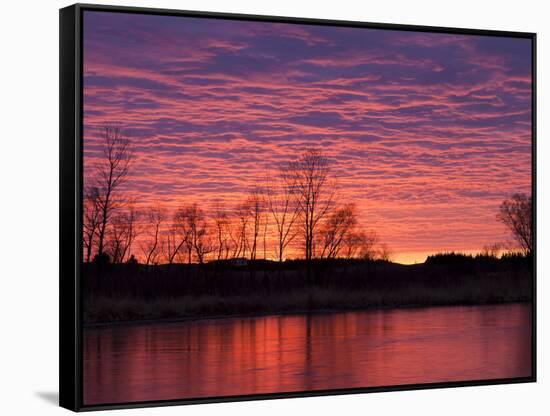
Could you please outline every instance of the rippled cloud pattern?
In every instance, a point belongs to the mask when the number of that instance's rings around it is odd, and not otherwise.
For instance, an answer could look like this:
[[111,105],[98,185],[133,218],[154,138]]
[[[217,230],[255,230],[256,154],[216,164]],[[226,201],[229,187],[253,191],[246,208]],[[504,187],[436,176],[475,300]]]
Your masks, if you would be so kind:
[[363,226],[376,230],[402,261],[421,260],[426,253],[447,250],[478,250],[484,245],[509,239],[507,231],[495,218],[501,201],[515,192],[531,192],[531,44],[529,39],[353,28],[85,11],[84,24],[84,182],[91,180],[96,159],[101,156],[100,128],[107,123],[120,123],[131,140],[135,158],[124,192],[135,198],[140,206],[159,204],[171,210],[183,203],[196,201],[209,208],[220,203],[230,207],[243,200],[252,185],[311,146],[322,148],[332,163],[332,174],[337,178],[339,201],[356,201]]

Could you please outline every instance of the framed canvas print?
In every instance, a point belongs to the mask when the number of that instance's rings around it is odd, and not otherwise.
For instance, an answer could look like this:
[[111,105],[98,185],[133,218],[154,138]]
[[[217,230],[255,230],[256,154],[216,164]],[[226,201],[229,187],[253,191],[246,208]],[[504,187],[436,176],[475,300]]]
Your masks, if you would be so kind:
[[60,10],[60,405],[73,410],[86,410],[536,381],[535,328],[535,34],[88,5],[76,5]]

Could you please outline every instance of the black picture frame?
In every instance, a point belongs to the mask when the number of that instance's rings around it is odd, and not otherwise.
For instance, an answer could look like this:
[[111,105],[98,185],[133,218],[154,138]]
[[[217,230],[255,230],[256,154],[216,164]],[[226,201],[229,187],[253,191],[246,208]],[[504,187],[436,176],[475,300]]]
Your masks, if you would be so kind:
[[[346,21],[206,12],[83,4],[76,4],[60,10],[59,26],[60,36],[60,80],[60,107],[59,111],[60,141],[60,181],[60,185],[59,308],[59,402],[62,407],[75,411],[82,411],[237,401],[377,392],[535,382],[537,366],[536,351],[537,342],[536,325],[536,282],[537,278],[536,263],[536,130],[536,33],[471,29]],[[532,163],[533,233],[534,239],[532,300],[532,376],[517,378],[433,383],[314,391],[187,399],[165,400],[95,405],[83,405],[82,367],[82,296],[80,288],[80,268],[82,257],[82,141],[83,131],[82,108],[82,56],[83,48],[82,17],[84,11],[100,11],[120,13],[146,14],[283,23],[293,23],[312,25],[383,29],[406,31],[521,38],[531,39],[532,49]]]

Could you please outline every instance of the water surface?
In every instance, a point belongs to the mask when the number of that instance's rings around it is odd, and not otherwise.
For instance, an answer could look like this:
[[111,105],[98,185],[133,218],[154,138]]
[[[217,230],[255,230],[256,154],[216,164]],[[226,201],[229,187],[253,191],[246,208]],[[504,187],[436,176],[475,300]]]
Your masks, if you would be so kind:
[[504,305],[385,310],[326,314],[271,316],[251,318],[201,320],[173,323],[88,328],[84,330],[84,401],[86,405],[109,403],[191,398],[360,387],[385,386],[406,384],[523,377],[531,375],[531,304],[509,304]]

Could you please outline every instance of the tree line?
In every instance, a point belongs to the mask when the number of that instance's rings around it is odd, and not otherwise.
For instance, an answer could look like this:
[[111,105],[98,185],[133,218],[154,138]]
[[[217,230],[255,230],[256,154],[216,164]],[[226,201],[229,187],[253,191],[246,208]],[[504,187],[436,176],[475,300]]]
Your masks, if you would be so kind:
[[128,179],[133,156],[129,140],[119,126],[104,126],[101,134],[102,154],[84,192],[83,205],[83,260],[87,263],[94,261],[119,263],[140,261],[146,264],[199,263],[215,260],[248,259],[274,259],[281,262],[288,258],[291,245],[295,247],[293,255],[301,251],[303,259],[310,260],[314,258],[330,259],[339,258],[389,259],[391,254],[388,246],[380,242],[377,233],[361,227],[356,205],[352,202],[338,203],[336,193],[336,184],[331,175],[329,159],[319,149],[308,149],[295,159],[281,166],[275,174],[267,174],[263,184],[253,186],[244,200],[228,210],[219,204],[209,213],[197,203],[184,204],[171,213],[164,208],[155,207],[139,210],[135,208],[135,203],[124,196],[121,187]]
[[[119,126],[103,126],[101,135],[102,153],[83,195],[83,261],[89,263],[93,261],[119,263],[140,261],[146,264],[199,263],[215,260],[248,259],[275,259],[280,262],[287,259],[290,246],[301,247],[302,260],[345,258],[379,259],[390,260],[391,252],[387,245],[381,242],[377,233],[361,227],[356,205],[352,202],[340,203],[337,197],[335,180],[331,177],[330,160],[318,149],[308,149],[295,159],[280,166],[275,174],[267,174],[262,186],[254,185],[244,200],[229,210],[219,204],[210,212],[205,211],[198,203],[184,204],[171,213],[160,207],[137,210],[134,202],[124,196],[121,187],[127,181],[133,159],[131,144]],[[502,202],[496,218],[510,230],[516,246],[527,256],[533,251],[532,214],[532,197],[518,193]],[[494,245],[482,248],[484,252],[496,254],[503,246]]]

